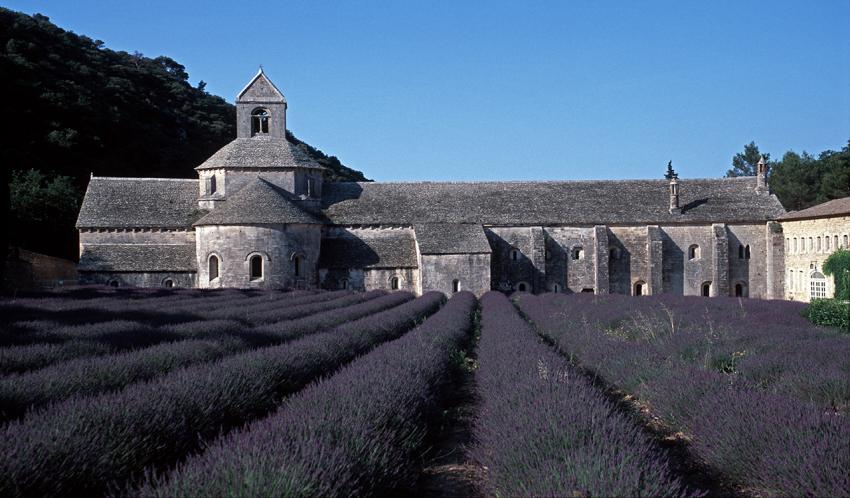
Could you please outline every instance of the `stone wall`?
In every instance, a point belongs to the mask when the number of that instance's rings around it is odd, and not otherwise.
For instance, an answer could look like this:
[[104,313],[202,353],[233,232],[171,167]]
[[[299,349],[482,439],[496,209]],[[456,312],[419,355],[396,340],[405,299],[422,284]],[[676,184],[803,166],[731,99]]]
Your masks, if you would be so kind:
[[[641,282],[647,287],[649,280],[649,273],[647,243],[647,227],[608,227],[609,259],[609,292],[629,295],[633,293],[635,284]],[[615,251],[611,255],[611,249]]]
[[195,231],[190,229],[87,229],[79,231],[81,250],[84,245],[103,244],[162,244],[191,245],[195,244]]
[[[238,226],[197,226],[198,285],[202,287],[315,288],[318,282],[317,265],[321,236],[321,227],[313,225],[242,225]],[[250,279],[250,258],[255,255],[263,257],[263,277],[259,279]],[[211,281],[209,277],[209,257],[214,254],[219,258],[219,277]],[[301,276],[296,276],[294,259],[296,255],[301,257]]]
[[[545,282],[545,266],[535,265],[535,259],[539,259],[539,254],[543,253],[545,259],[545,240],[540,227],[489,227],[484,230],[492,249],[490,270],[493,289],[505,291],[519,290],[520,284],[525,284],[527,292],[545,292],[540,282]],[[512,251],[516,251],[515,257],[512,257]]]
[[76,264],[72,261],[13,247],[9,251],[4,263],[5,267],[2,289],[8,292],[23,291],[32,291],[57,288],[68,285],[77,285],[78,279]]
[[[822,263],[838,248],[847,248],[850,243],[850,215],[827,218],[781,221],[784,240],[784,295],[785,299],[808,302],[811,298],[812,277],[816,272],[822,274]],[[826,297],[833,297],[835,291],[833,278],[825,277]]]
[[461,290],[468,290],[479,296],[491,289],[490,254],[443,254],[441,255],[421,255],[421,262],[422,292],[432,291],[440,291],[450,296],[453,292],[453,282],[457,279]]
[[702,284],[713,280],[713,266],[714,238],[711,226],[704,225],[700,226],[662,226],[663,255],[662,260],[662,292],[682,295],[701,296]]
[[597,256],[595,230],[588,227],[548,227],[545,229],[546,237],[545,288],[539,289],[539,292],[553,292],[556,288],[563,292],[579,292],[596,289],[596,268]]
[[80,284],[114,285],[120,287],[166,287],[165,280],[171,280],[174,288],[192,288],[197,286],[196,274],[192,272],[88,272],[80,271]]

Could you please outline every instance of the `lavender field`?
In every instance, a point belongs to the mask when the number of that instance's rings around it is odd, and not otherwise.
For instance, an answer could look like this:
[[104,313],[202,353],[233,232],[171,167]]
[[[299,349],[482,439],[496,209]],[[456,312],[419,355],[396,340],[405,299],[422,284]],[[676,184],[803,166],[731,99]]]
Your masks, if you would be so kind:
[[491,292],[478,299],[470,293],[413,295],[405,292],[90,289],[0,301],[0,496],[729,496],[850,496],[850,335],[807,323],[799,303],[715,298],[502,294]]

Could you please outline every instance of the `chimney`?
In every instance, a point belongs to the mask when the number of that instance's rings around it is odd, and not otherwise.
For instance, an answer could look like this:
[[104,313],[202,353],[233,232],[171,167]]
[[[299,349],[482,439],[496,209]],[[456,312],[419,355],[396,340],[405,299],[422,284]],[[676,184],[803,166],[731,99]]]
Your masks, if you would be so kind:
[[679,191],[678,176],[672,168],[672,161],[668,162],[667,171],[665,177],[669,182],[669,214],[677,213],[681,213],[681,210],[679,206]]
[[765,193],[769,191],[767,180],[767,175],[769,167],[765,159],[765,156],[761,156],[759,161],[757,164],[757,181],[756,192],[761,193]]

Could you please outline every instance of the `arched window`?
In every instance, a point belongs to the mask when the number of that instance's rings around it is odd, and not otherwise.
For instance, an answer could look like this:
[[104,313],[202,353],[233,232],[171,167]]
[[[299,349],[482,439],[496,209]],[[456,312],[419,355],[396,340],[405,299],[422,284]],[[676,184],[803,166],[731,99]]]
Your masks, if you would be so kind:
[[339,288],[343,290],[348,290],[349,288],[349,283],[348,279],[344,278],[342,279],[341,279],[339,284]]
[[552,292],[557,293],[561,292],[561,286],[557,283],[552,286]]
[[252,136],[259,134],[269,134],[269,123],[270,115],[267,109],[259,108],[252,111],[251,118],[251,124],[252,128],[251,132]]
[[400,281],[399,277],[395,276],[390,279],[390,286],[391,290],[399,290],[400,288]]
[[816,250],[817,252],[821,252],[822,251],[821,238],[819,235],[816,239]]
[[642,296],[645,294],[646,288],[646,283],[643,281],[638,281],[634,283],[633,288],[633,295],[636,296]]
[[293,273],[294,277],[304,277],[304,266],[303,255],[297,254],[292,257]]
[[785,250],[786,252],[790,252],[791,249],[790,238],[786,238]]
[[174,286],[174,281],[172,280],[173,279],[167,278],[163,281],[163,287],[168,288],[173,288]]
[[308,198],[312,198],[315,197],[315,180],[312,178],[307,178],[306,185],[306,194]]
[[836,250],[840,248],[839,241],[839,237],[840,236],[836,235],[834,237],[834,246]]
[[798,250],[797,241],[797,237],[793,238],[793,252],[795,252],[795,254]]
[[793,291],[795,288],[794,283],[794,272],[793,270],[789,270],[788,281],[787,283],[789,290]]
[[578,260],[583,259],[584,255],[584,252],[582,247],[581,246],[577,246],[572,249],[572,259],[574,260]]
[[211,281],[219,277],[219,258],[215,255],[211,255],[208,262],[209,272],[209,280]]
[[703,297],[709,297],[711,293],[711,282],[709,281],[710,282],[705,282],[702,284],[701,291]]
[[688,259],[691,260],[697,260],[701,257],[699,245],[695,244],[692,244],[688,249]]
[[734,292],[735,297],[748,297],[748,288],[746,282],[737,282],[734,287]]
[[808,252],[812,252],[814,249],[813,239],[814,238],[810,237],[808,239]]
[[461,285],[459,280],[455,278],[452,282],[452,292],[455,293],[459,292],[461,289]]
[[819,272],[815,271],[810,276],[810,299],[821,299],[826,298],[826,280],[823,274]]
[[744,258],[746,259],[750,259],[751,256],[750,247],[751,246],[748,245],[744,246]]
[[250,258],[249,262],[250,270],[250,280],[259,280],[263,278],[263,257],[260,255],[255,255]]
[[209,190],[208,194],[214,194],[217,190],[217,180],[215,175],[213,173],[213,175],[209,177]]
[[518,261],[520,252],[515,248],[510,250],[509,256],[511,261]]
[[843,237],[843,243],[842,247],[846,249],[848,248],[848,235],[845,234]]
[[825,245],[825,249],[828,253],[830,251],[831,247],[831,238],[830,236],[826,236],[824,239]]
[[528,290],[528,284],[524,282],[520,282],[519,284],[518,282],[516,289],[520,292],[527,292]]

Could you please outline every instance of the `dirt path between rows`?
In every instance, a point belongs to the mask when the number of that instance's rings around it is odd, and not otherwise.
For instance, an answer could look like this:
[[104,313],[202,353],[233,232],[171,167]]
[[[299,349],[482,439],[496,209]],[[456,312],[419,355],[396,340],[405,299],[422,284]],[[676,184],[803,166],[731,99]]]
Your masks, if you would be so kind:
[[474,498],[483,497],[482,485],[486,477],[486,471],[482,467],[467,457],[467,449],[472,443],[472,430],[477,404],[473,368],[476,362],[475,358],[467,358],[467,366],[458,377],[452,390],[447,394],[440,425],[434,433],[429,457],[421,471],[420,476],[410,496],[421,498]]

